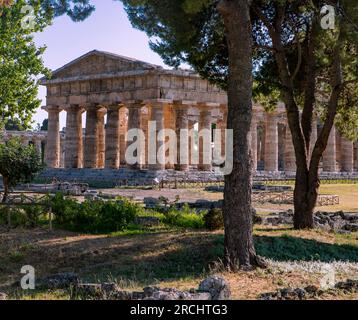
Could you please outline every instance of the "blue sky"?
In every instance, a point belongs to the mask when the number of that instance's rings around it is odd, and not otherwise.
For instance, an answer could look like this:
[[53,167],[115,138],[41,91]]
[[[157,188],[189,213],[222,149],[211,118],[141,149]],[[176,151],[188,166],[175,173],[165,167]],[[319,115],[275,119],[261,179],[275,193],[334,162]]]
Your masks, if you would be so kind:
[[[96,7],[96,11],[84,22],[74,23],[67,16],[55,19],[53,25],[48,27],[45,31],[35,36],[35,42],[39,45],[46,45],[47,49],[44,55],[44,61],[46,66],[52,70],[56,69],[87,52],[96,49],[115,53],[135,58],[152,63],[165,66],[161,58],[149,48],[148,41],[146,34],[133,28],[131,25],[120,1],[106,0],[91,0]],[[47,113],[40,109],[34,117],[35,123],[40,122],[47,117]],[[39,95],[45,105],[45,99],[46,91],[44,87],[41,87]],[[62,112],[61,117],[61,127],[65,124],[64,114]]]

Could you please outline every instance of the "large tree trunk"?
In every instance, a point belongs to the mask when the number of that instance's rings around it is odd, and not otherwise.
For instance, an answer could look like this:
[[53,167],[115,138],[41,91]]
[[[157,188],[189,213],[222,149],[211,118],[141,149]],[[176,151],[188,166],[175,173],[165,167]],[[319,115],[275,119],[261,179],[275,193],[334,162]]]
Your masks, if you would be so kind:
[[228,268],[234,272],[239,267],[243,269],[251,269],[257,266],[264,266],[263,262],[256,254],[253,243],[252,206],[251,202],[252,182],[252,170],[250,129],[252,116],[252,88],[253,84],[252,71],[252,35],[250,13],[251,1],[239,0],[223,0],[218,4],[218,9],[224,20],[229,51],[228,110],[228,121],[227,128],[233,130],[233,172],[225,177],[224,204],[225,246],[225,261]]

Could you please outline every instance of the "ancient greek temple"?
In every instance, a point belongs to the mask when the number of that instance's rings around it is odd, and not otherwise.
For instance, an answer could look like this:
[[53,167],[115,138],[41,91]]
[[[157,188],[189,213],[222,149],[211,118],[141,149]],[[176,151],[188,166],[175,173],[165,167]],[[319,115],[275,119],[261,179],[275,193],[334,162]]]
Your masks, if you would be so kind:
[[[214,164],[201,162],[204,146],[201,142],[191,143],[198,138],[194,135],[188,135],[188,149],[196,146],[199,156],[199,163],[193,163],[190,158],[186,165],[176,161],[151,164],[145,159],[136,165],[126,163],[125,151],[132,142],[127,140],[127,131],[139,127],[148,137],[148,122],[156,122],[156,134],[163,129],[172,129],[177,132],[184,128],[193,132],[205,129],[226,129],[227,111],[227,93],[203,79],[190,70],[167,70],[162,67],[110,53],[95,50],[84,55],[53,72],[52,79],[43,79],[42,83],[47,89],[47,104],[43,107],[48,113],[48,131],[45,152],[45,162],[49,168],[82,169],[112,169],[129,168],[143,170],[212,171]],[[271,173],[280,172],[295,173],[295,159],[291,136],[287,126],[284,106],[280,105],[274,113],[266,113],[261,106],[255,105],[252,126],[252,150],[256,170]],[[333,128],[322,162],[322,172],[352,172],[358,170],[357,145],[340,136]],[[60,112],[66,112],[66,125],[63,133],[60,132]],[[311,136],[314,142],[321,127],[316,122]],[[142,148],[147,151],[152,142],[147,138]],[[158,152],[162,144],[157,143]],[[225,146],[225,134],[222,139]],[[166,157],[165,150],[161,156]],[[165,144],[165,136],[161,142]]]

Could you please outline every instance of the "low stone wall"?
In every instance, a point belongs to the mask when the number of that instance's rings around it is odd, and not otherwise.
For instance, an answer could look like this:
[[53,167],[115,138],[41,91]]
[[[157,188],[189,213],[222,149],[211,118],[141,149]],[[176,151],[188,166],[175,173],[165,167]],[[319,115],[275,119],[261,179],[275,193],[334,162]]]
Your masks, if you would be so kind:
[[[137,186],[158,184],[161,181],[185,181],[208,182],[223,181],[224,177],[219,170],[213,172],[209,172],[193,170],[186,172],[181,172],[173,170],[156,171],[144,170],[134,170],[122,168],[118,170],[106,169],[46,169],[38,176],[37,181],[50,183],[54,180],[72,182],[85,182],[93,185],[102,184],[106,187],[125,186]],[[276,180],[283,180],[294,179],[294,173],[290,174],[283,172],[257,172],[255,176],[255,181]],[[353,179],[358,180],[358,172],[354,173],[322,173],[320,176],[321,179]]]
[[141,170],[134,170],[123,168],[118,170],[106,169],[45,169],[37,178],[37,180],[45,183],[50,183],[54,181],[83,182],[93,185],[102,184],[107,187],[124,186],[141,186],[158,184],[162,181],[184,181],[223,181],[223,177],[220,173],[212,172],[194,171],[184,172],[180,172],[172,170],[159,171]]

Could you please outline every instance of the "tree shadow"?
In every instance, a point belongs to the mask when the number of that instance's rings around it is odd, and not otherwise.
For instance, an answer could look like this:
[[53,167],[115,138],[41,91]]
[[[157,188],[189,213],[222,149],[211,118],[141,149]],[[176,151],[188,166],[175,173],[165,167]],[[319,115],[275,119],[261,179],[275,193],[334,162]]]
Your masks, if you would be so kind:
[[[36,268],[41,267],[38,275],[41,277],[63,272],[75,272],[85,281],[93,282],[119,279],[127,283],[133,282],[138,286],[152,285],[162,281],[174,281],[184,279],[202,279],[210,270],[211,266],[223,259],[224,245],[224,235],[206,232],[184,232],[171,234],[165,233],[127,237],[99,238],[78,238],[72,243],[64,242],[58,243],[47,242],[38,247],[32,249],[24,256],[24,260],[12,265],[18,271],[24,263],[32,265]],[[330,262],[335,261],[358,262],[358,246],[345,244],[341,245],[328,243],[286,235],[280,236],[265,236],[254,236],[256,250],[258,254],[264,257],[278,261],[313,261]]]
[[300,238],[287,235],[281,236],[255,236],[255,245],[257,253],[263,257],[279,261],[313,261],[330,262],[335,261],[358,262],[358,246],[346,244],[332,244],[316,241],[318,240]]

